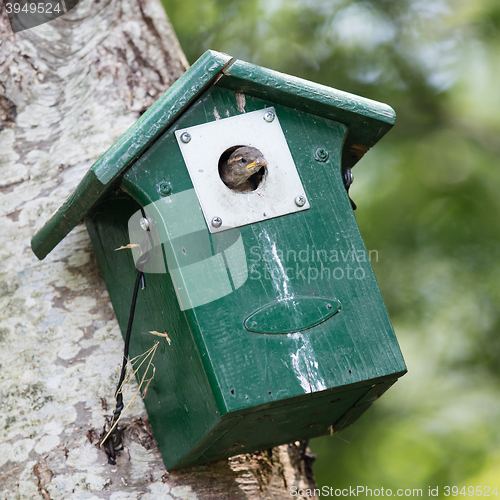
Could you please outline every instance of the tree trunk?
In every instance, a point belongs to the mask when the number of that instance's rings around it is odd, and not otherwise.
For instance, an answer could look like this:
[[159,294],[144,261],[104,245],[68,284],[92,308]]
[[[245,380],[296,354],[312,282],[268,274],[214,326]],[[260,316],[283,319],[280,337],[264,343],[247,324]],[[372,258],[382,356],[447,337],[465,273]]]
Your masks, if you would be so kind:
[[[41,263],[30,250],[30,237],[75,187],[88,168],[185,70],[188,65],[158,0],[83,0],[74,10],[50,23],[12,35],[5,12],[0,21],[0,183],[2,219],[0,249],[0,499],[61,499],[76,498],[109,499],[267,499],[290,498],[290,488],[313,486],[309,462],[298,444],[173,472],[166,472],[149,426],[143,404],[139,397],[123,418],[125,447],[114,466],[108,465],[106,456],[96,443],[110,412],[124,344],[84,227],[80,225]],[[124,396],[129,402],[135,390],[132,386]]]

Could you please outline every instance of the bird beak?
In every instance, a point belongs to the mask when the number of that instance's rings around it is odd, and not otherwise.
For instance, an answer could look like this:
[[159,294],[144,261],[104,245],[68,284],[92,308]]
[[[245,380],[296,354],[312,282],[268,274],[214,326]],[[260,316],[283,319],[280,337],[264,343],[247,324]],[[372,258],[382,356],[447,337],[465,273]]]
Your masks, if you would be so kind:
[[267,166],[267,161],[262,157],[258,157],[258,158],[248,165],[247,166],[246,168],[248,169],[254,167],[262,167]]

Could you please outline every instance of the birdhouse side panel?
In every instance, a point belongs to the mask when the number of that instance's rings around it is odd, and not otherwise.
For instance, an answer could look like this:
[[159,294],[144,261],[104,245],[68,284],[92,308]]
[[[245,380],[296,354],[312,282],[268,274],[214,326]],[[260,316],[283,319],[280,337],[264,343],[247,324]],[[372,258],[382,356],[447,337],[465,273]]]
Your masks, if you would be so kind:
[[[164,455],[165,460],[172,466],[209,434],[218,423],[220,419],[211,388],[201,362],[199,353],[184,314],[179,309],[170,276],[164,273],[149,273],[145,275],[146,290],[139,290],[130,342],[130,358],[136,368],[142,362],[136,375],[156,438],[162,450],[169,450]],[[128,221],[141,207],[125,193],[119,192],[111,195],[91,213],[86,222],[93,247],[103,276],[123,335],[126,331],[136,273],[129,244],[130,240]]]
[[[255,408],[250,412],[244,411],[227,414],[222,417],[221,423],[214,433],[196,447],[177,464],[175,468],[202,463],[250,452],[302,439],[309,439],[329,433],[335,433],[354,423],[371,405],[384,392],[397,380],[393,379],[388,381],[346,388],[340,388],[320,393],[307,395],[307,398],[293,398],[277,403]],[[213,435],[219,436],[219,440],[213,441]]]

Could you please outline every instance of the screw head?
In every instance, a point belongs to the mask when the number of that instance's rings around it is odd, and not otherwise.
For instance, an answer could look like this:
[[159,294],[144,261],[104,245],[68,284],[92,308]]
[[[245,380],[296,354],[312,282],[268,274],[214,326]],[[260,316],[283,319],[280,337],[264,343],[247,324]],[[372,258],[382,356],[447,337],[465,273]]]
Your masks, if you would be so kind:
[[140,223],[141,228],[145,231],[146,231],[150,228],[148,219],[143,217],[144,218],[141,218],[139,223]]
[[329,151],[324,148],[318,148],[315,152],[315,158],[316,160],[321,162],[325,162],[328,160],[329,156]]
[[211,223],[213,227],[217,228],[221,227],[222,223],[222,219],[219,217],[217,216],[212,219]]
[[191,135],[187,132],[185,132],[181,134],[181,138],[182,142],[187,143],[189,143],[191,140]]
[[275,113],[271,111],[267,111],[264,115],[264,119],[265,121],[270,123],[271,122],[275,119]]
[[305,206],[306,200],[305,196],[301,195],[300,195],[295,198],[295,204],[299,207]]
[[164,181],[160,181],[157,186],[159,194],[162,196],[168,196],[170,195],[172,191],[172,187],[170,183],[171,182]]

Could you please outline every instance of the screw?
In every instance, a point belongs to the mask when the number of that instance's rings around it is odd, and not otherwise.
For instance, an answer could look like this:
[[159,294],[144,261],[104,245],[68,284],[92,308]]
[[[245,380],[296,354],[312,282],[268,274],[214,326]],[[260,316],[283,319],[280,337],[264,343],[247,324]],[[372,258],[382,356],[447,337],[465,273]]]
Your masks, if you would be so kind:
[[264,116],[264,120],[270,123],[271,122],[273,121],[275,117],[275,113],[271,111],[267,111]]
[[217,216],[212,219],[211,223],[213,227],[217,228],[221,227],[222,223],[222,219],[219,217]]
[[157,187],[158,191],[161,196],[168,196],[170,195],[172,191],[172,187],[170,183],[166,181],[162,181],[158,183]]
[[299,207],[305,206],[306,200],[305,196],[301,195],[300,195],[295,198],[295,204]]
[[326,304],[327,309],[332,309],[332,305],[328,303],[327,306]]
[[182,142],[187,143],[189,143],[191,140],[191,135],[187,132],[185,132],[181,134],[181,138]]
[[140,219],[140,225],[143,230],[146,231],[150,228],[148,219],[143,217],[143,218]]
[[321,162],[325,162],[328,160],[329,156],[329,151],[324,148],[318,148],[315,152],[315,158],[316,160]]

